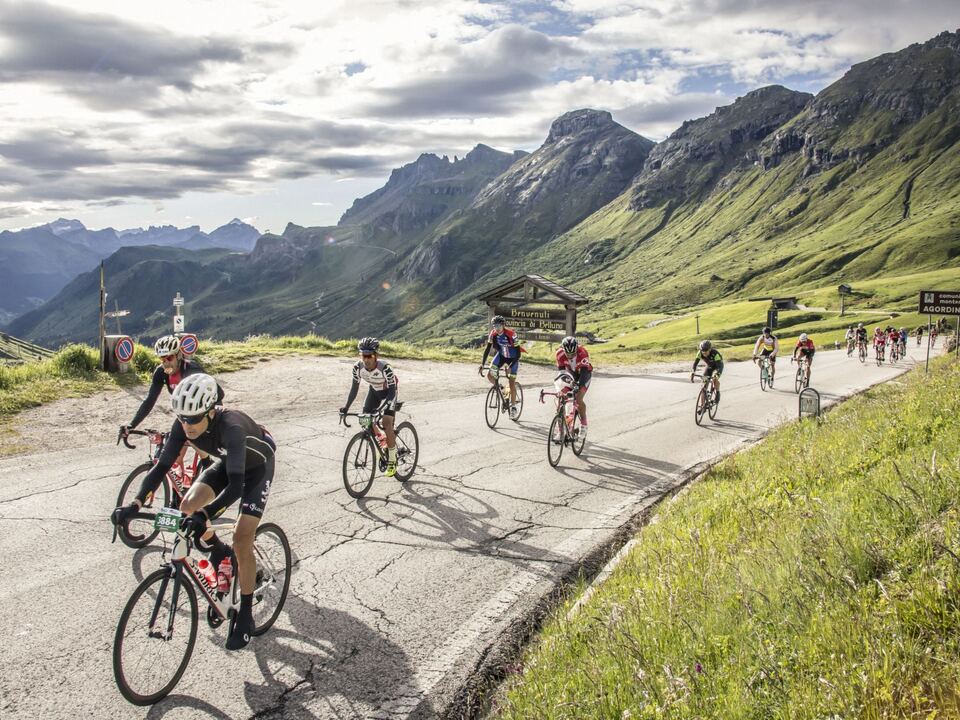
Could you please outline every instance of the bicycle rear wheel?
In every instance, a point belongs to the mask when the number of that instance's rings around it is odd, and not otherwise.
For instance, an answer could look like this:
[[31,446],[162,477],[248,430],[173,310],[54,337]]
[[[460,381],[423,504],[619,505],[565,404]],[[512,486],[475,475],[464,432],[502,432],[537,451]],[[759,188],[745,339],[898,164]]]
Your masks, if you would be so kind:
[[395,476],[397,480],[404,482],[412,476],[416,468],[419,455],[419,442],[415,428],[408,420],[399,424],[396,429],[397,466]]
[[132,704],[143,706],[153,704],[165,697],[177,684],[185,671],[195,645],[198,623],[198,610],[196,592],[189,580],[182,573],[177,600],[173,600],[174,582],[169,568],[161,568],[147,576],[132,594],[123,611],[115,634],[113,652],[113,667],[115,679],[121,694]]
[[571,440],[571,447],[575,455],[579,457],[582,453],[584,449],[586,440],[586,435],[582,431],[582,424],[578,413],[574,418],[573,425],[573,436]]
[[496,426],[498,420],[501,412],[501,395],[498,385],[493,385],[489,390],[486,397],[484,413],[487,426],[492,429]]
[[[291,571],[291,553],[288,540],[280,527],[273,523],[263,523],[257,528],[254,546],[254,554],[257,563],[256,586],[253,599],[254,636],[262,635],[274,624],[282,609],[289,590]],[[239,602],[239,582],[234,583],[235,601]]]
[[[130,548],[142,548],[154,540],[160,532],[154,528],[153,520],[136,518],[123,525],[118,526],[118,534],[122,542]],[[144,463],[133,469],[122,485],[118,495],[117,506],[124,506],[132,503],[140,487],[143,477],[153,467],[152,463]],[[164,507],[168,507],[170,503],[170,487],[165,477],[161,484],[144,505],[142,511],[149,512]]]
[[718,396],[718,390],[711,388],[709,395],[709,401],[707,410],[709,418],[713,421],[715,419],[719,403]]
[[518,380],[515,384],[517,401],[514,405],[516,407],[517,411],[516,417],[511,418],[514,422],[519,421],[522,414],[523,406],[523,389],[521,384]]
[[362,431],[354,435],[348,445],[344,455],[342,473],[345,488],[350,496],[356,498],[361,498],[366,495],[373,483],[378,457],[372,438],[366,433]]
[[547,443],[548,460],[551,466],[555,467],[559,464],[566,438],[565,433],[565,421],[561,414],[556,414],[550,426]]
[[801,364],[796,371],[795,380],[795,392],[798,393],[803,389],[803,381],[804,377],[803,368]]
[[707,396],[705,387],[702,387],[698,395],[695,411],[695,420],[697,425],[701,425],[703,417],[707,409]]

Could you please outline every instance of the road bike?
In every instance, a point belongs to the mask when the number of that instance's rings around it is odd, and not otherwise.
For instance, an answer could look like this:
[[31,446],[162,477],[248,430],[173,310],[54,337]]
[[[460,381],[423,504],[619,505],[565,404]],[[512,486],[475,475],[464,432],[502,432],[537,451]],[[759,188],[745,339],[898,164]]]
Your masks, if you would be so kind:
[[885,344],[875,344],[875,359],[877,367],[882,366],[885,358]]
[[711,421],[715,419],[719,403],[719,392],[711,381],[712,375],[696,373],[692,377],[702,380],[702,386],[698,395],[695,410],[695,421],[698,426],[702,424],[704,414],[707,414]]
[[850,338],[852,339],[847,340],[847,357],[852,357],[856,344],[854,339]]
[[[486,396],[484,412],[487,426],[492,429],[496,426],[501,414],[507,414],[511,405],[509,383],[504,384],[498,368],[496,378],[496,384],[492,385],[488,391]],[[523,408],[523,388],[519,381],[514,382],[516,391],[517,401],[514,405],[517,411],[515,416],[509,418],[515,422],[519,421]],[[487,366],[481,366],[481,372],[493,369]]]
[[896,363],[900,358],[900,346],[899,341],[890,344],[890,363]]
[[[190,554],[193,542],[180,527],[184,517],[179,510],[165,507],[150,515],[141,512],[142,519],[152,519],[157,532],[175,533],[168,562],[142,580],[125,605],[115,632],[113,648],[113,673],[120,692],[131,703],[142,706],[156,703],[170,693],[184,674],[195,646],[199,617],[197,594],[207,603],[207,622],[213,629],[236,617],[240,607],[240,589],[235,566],[228,592],[221,592],[207,581]],[[282,529],[274,523],[261,523],[255,532],[254,548],[257,570],[253,600],[254,636],[262,635],[273,625],[282,609],[289,589],[291,570],[291,553],[288,541]],[[227,520],[214,523],[215,527],[225,527]]]
[[773,378],[771,371],[772,362],[768,356],[759,356],[760,378],[760,384],[761,390],[766,391],[767,388],[772,388]]
[[799,393],[805,388],[809,386],[809,375],[807,371],[809,360],[806,356],[801,356],[799,359],[791,358],[791,362],[797,362],[798,367],[795,377],[795,392]]
[[548,461],[552,467],[556,467],[560,461],[564,447],[569,445],[575,455],[579,457],[584,450],[586,439],[586,433],[582,431],[582,424],[579,414],[580,407],[576,397],[579,386],[575,383],[556,392],[540,390],[540,403],[545,402],[545,397],[553,396],[557,398],[556,412],[549,429],[547,444]]
[[[148,496],[142,509],[149,512],[139,513],[144,518],[140,520],[132,520],[118,527],[118,534],[122,542],[130,548],[139,548],[144,547],[155,539],[160,531],[155,528],[153,521],[154,513],[150,512],[156,502],[157,507],[178,507],[198,474],[200,456],[194,451],[190,460],[183,462],[184,456],[178,459],[165,475],[159,488]],[[139,490],[143,477],[157,462],[170,433],[150,429],[140,430],[133,429],[118,438],[118,444],[121,439],[128,449],[137,449],[128,441],[128,436],[144,436],[149,438],[148,460],[132,470],[121,486],[116,503],[117,507],[130,505]]]
[[[344,454],[342,468],[342,475],[345,488],[350,496],[356,498],[364,497],[372,485],[377,469],[382,473],[386,471],[388,462],[386,440],[382,423],[384,405],[371,414],[359,413],[345,413],[340,416],[340,422],[346,427],[352,427],[347,421],[347,417],[357,417],[361,428],[350,440]],[[419,454],[419,443],[417,433],[412,423],[405,421],[397,425],[395,430],[397,457],[395,478],[401,482],[407,481],[413,474],[417,465]],[[395,406],[396,411],[400,409],[404,403],[398,402]]]

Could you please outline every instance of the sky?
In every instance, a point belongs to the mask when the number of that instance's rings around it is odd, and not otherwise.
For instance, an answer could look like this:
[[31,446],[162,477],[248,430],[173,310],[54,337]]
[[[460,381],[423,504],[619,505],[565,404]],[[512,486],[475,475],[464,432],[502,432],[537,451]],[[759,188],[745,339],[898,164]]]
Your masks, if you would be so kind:
[[90,228],[198,225],[207,232],[237,217],[265,231],[281,232],[289,221],[304,226],[334,225],[355,199],[383,186],[392,170],[426,152],[460,157],[480,142],[507,151],[539,148],[556,116],[582,107],[609,110],[617,122],[653,140],[662,140],[685,120],[703,116],[757,87],[774,84],[816,93],[841,76],[850,65],[960,27],[958,0],[544,0],[537,2],[482,0],[329,0],[306,2],[275,0],[166,0],[162,3],[99,0],[31,2],[0,0],[0,230],[35,226],[63,217],[78,219]]

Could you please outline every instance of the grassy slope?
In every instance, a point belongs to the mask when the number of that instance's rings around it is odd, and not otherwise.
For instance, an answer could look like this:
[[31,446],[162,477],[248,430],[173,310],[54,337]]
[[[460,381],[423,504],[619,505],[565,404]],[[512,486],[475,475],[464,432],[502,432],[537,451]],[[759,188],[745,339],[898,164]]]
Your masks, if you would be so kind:
[[960,717],[960,542],[960,450],[955,440],[960,427],[960,364],[938,360],[930,377],[914,372],[903,389],[886,385],[851,401],[827,415],[822,425],[810,421],[785,427],[751,450],[733,456],[660,510],[618,569],[573,620],[564,619],[570,604],[559,609],[501,698],[502,718],[689,718]]

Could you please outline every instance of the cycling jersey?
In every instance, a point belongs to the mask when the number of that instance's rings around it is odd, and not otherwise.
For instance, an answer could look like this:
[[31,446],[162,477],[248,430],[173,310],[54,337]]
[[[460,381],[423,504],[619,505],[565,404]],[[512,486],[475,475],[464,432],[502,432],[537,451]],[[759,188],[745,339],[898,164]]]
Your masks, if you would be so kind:
[[509,372],[515,376],[518,369],[520,354],[523,349],[520,345],[519,338],[514,330],[506,328],[499,334],[494,330],[490,331],[481,361],[481,365],[485,364],[492,348],[497,347],[491,365],[498,368],[506,362],[509,367]]
[[886,340],[886,336],[882,334],[874,334],[873,339],[873,344],[876,345],[885,344]]
[[[195,361],[182,361],[179,369],[170,375],[165,374],[163,365],[158,366],[153,372],[150,388],[147,395],[130,424],[129,428],[136,428],[153,409],[164,386],[171,394],[179,382],[186,376],[204,372],[201,366]],[[218,386],[218,397],[217,404],[221,404],[224,396],[223,390]]]
[[809,338],[804,342],[798,341],[795,347],[795,354],[798,350],[803,354],[809,355],[815,353],[815,346],[813,341]]
[[572,373],[576,379],[581,370],[593,371],[592,365],[589,360],[589,352],[582,346],[578,346],[577,350],[572,358],[568,357],[562,347],[557,349],[555,357],[556,365],[559,370],[566,370]]
[[693,367],[694,373],[697,369],[701,361],[705,363],[707,370],[711,371],[722,371],[724,364],[722,356],[717,349],[711,349],[705,357],[700,351],[695,357]]
[[369,384],[369,391],[364,406],[364,413],[371,413],[385,400],[392,401],[385,414],[392,415],[395,409],[392,405],[396,402],[398,386],[398,379],[390,365],[382,360],[378,360],[373,370],[368,370],[361,359],[352,367],[352,384],[345,405],[347,409],[356,398],[361,380]]
[[[220,464],[205,472],[197,482],[202,482],[210,474],[215,482],[206,482],[219,493],[204,509],[210,518],[216,517],[237,500],[242,498],[241,513],[261,517],[272,480],[276,444],[269,432],[244,413],[236,410],[216,409],[206,431],[196,439],[188,441],[179,420],[174,421],[168,438],[157,462],[145,476],[136,497],[142,503],[149,494],[155,492],[175,461],[184,445],[188,444],[200,451],[222,460]],[[220,488],[216,482],[218,477],[227,479]]]
[[779,349],[779,343],[778,338],[774,335],[766,336],[761,334],[756,341],[754,349],[754,355],[761,355],[765,357],[775,357]]
[[856,332],[856,336],[859,342],[860,341],[866,342],[867,338],[867,330],[863,328],[859,328],[854,332]]

